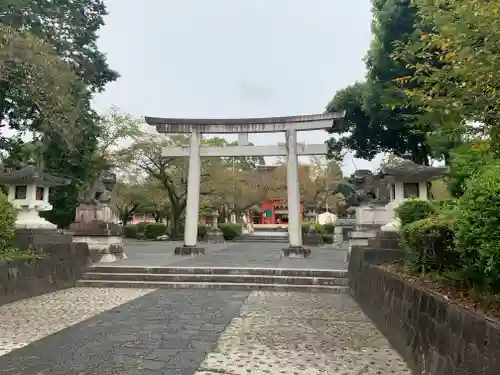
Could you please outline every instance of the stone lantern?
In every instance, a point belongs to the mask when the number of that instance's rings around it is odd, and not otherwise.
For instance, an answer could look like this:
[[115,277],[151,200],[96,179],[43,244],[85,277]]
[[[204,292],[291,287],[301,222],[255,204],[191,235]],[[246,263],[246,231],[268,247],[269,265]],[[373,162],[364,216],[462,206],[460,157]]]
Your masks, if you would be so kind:
[[219,229],[218,224],[219,211],[216,209],[214,209],[211,214],[212,218],[212,224],[208,231],[207,236],[207,241],[213,243],[223,243],[225,242],[223,234],[221,230]]
[[5,185],[8,190],[8,199],[18,211],[16,223],[16,228],[29,229],[58,229],[56,225],[39,216],[39,212],[52,210],[52,206],[49,202],[49,188],[55,186],[68,185],[70,180],[49,175],[38,171],[36,167],[32,166],[28,166],[21,169],[8,172],[0,175],[0,184]]
[[391,215],[391,221],[381,227],[381,231],[397,231],[399,227],[399,221],[395,214],[395,209],[403,202],[408,199],[415,199],[428,200],[430,195],[429,189],[431,181],[435,180],[445,175],[448,170],[446,167],[436,167],[419,165],[409,160],[403,159],[394,165],[383,167],[380,172],[380,176],[389,184],[390,190],[390,202],[386,205]]

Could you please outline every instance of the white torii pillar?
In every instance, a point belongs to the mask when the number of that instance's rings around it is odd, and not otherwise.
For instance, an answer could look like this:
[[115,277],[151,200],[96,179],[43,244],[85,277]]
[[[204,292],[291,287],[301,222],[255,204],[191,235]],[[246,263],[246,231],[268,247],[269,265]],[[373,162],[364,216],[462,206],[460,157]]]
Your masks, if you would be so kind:
[[300,204],[300,188],[298,168],[297,135],[296,129],[291,129],[286,131],[287,163],[287,170],[286,174],[287,178],[288,206],[288,230],[290,247],[303,247],[302,236]]
[[190,136],[188,170],[187,193],[184,240],[184,246],[189,247],[196,247],[197,243],[197,237],[199,213],[200,183],[201,168],[200,147],[200,142],[201,134],[196,131],[192,131]]

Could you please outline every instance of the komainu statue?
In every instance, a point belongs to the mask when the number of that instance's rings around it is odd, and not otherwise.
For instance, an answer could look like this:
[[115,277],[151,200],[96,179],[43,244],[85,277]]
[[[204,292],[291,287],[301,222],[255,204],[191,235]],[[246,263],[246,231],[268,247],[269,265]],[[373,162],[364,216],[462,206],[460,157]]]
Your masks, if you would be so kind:
[[112,262],[117,260],[126,258],[123,249],[122,227],[119,223],[119,215],[116,205],[113,201],[112,192],[116,184],[116,175],[110,171],[104,171],[94,183],[80,196],[80,204],[76,210],[75,221],[68,230],[72,233],[74,242],[88,242],[92,261],[97,262]]
[[343,195],[349,207],[358,207],[362,205],[367,205],[371,204],[376,205],[383,205],[388,203],[389,199],[389,190],[387,185],[379,176],[375,175],[369,170],[356,170],[348,179],[331,185],[329,189],[329,194],[337,194],[339,193]]

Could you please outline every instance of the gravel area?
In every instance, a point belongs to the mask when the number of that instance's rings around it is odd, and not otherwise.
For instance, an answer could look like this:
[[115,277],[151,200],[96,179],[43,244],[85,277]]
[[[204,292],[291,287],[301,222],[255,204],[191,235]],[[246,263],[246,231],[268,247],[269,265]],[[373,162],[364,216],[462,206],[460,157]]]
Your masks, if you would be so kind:
[[241,315],[233,320],[230,325],[219,338],[216,348],[207,356],[195,374],[200,375],[226,374],[230,375],[305,374],[310,375],[411,374],[405,363],[348,295],[321,295],[294,293],[255,292],[248,299],[242,308]]

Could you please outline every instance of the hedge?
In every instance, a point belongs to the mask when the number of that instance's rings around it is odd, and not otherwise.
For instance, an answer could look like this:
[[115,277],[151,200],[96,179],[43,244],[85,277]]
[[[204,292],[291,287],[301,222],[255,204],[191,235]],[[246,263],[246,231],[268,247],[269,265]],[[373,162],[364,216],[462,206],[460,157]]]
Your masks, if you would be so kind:
[[242,227],[240,224],[228,223],[224,223],[219,225],[219,227],[223,234],[224,238],[224,239],[229,241],[241,236],[242,232]]
[[402,228],[403,227],[416,221],[424,219],[436,213],[436,210],[434,206],[430,201],[417,199],[408,199],[401,204],[396,208],[395,212],[401,223]]
[[167,234],[167,227],[165,224],[161,223],[148,223],[144,228],[144,237],[147,239],[156,239],[161,236]]
[[[162,223],[150,222],[140,222],[136,224],[129,224],[124,226],[124,238],[143,239],[154,240],[158,237],[167,234],[167,229],[166,225]],[[208,229],[206,225],[198,225],[198,238],[203,239],[206,235]]]
[[455,240],[457,248],[460,252],[463,266],[463,279],[468,281],[475,289],[500,292],[500,169],[500,165],[492,165],[468,181],[466,185],[464,195],[459,198],[457,211],[458,215],[456,226],[456,236]]

